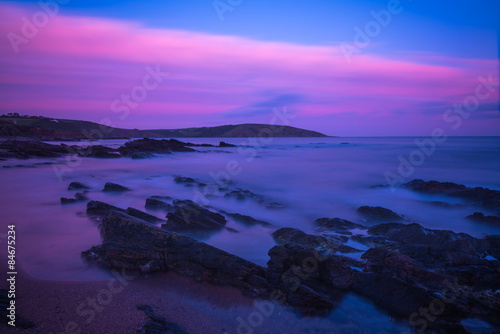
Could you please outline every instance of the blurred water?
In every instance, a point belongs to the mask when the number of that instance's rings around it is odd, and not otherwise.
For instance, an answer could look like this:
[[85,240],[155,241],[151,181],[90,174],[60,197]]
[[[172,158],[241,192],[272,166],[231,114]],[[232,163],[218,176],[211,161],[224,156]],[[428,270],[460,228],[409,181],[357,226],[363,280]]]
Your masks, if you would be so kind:
[[[364,205],[378,205],[389,208],[427,227],[453,230],[468,233],[478,237],[488,234],[500,234],[500,227],[467,221],[464,217],[476,211],[491,213],[478,208],[445,208],[431,205],[426,202],[439,200],[451,203],[461,203],[456,199],[422,195],[400,189],[392,190],[388,188],[369,189],[373,185],[386,183],[384,174],[387,170],[397,174],[400,155],[408,159],[409,154],[417,148],[413,138],[267,138],[265,143],[258,140],[228,138],[222,140],[233,144],[250,146],[230,148],[197,148],[204,153],[177,153],[146,160],[85,158],[69,164],[71,171],[64,174],[60,182],[51,165],[40,165],[41,162],[58,161],[60,167],[68,166],[68,158],[0,161],[1,166],[35,165],[34,168],[0,168],[2,187],[0,193],[4,224],[16,224],[18,239],[18,258],[26,271],[38,278],[76,280],[106,278],[107,273],[85,265],[80,258],[80,252],[101,242],[97,225],[85,216],[86,203],[62,206],[59,197],[73,197],[66,187],[72,181],[80,181],[92,187],[88,198],[106,202],[123,208],[132,207],[143,210],[146,197],[154,195],[165,195],[180,199],[199,200],[196,189],[203,194],[205,188],[192,188],[172,182],[175,175],[189,176],[208,183],[212,182],[228,170],[228,162],[234,165],[231,170],[239,170],[239,174],[231,176],[232,186],[247,189],[268,199],[285,205],[284,209],[272,210],[252,201],[241,202],[223,197],[224,192],[219,192],[215,198],[208,198],[206,204],[215,209],[244,214],[266,221],[278,227],[295,227],[312,233],[314,220],[323,217],[338,217],[366,224],[356,212],[357,207]],[[500,137],[447,138],[406,180],[417,178],[456,182],[467,185],[500,189]],[[275,244],[270,235],[273,230],[259,226],[249,227],[230,220],[227,226],[236,229],[239,233],[224,231],[203,239],[208,243],[262,265],[268,261],[267,251]],[[120,194],[105,194],[100,191],[108,180],[129,187],[132,191]],[[218,144],[219,139],[198,139],[183,139],[183,141]],[[117,147],[125,141],[113,141],[98,143]]]

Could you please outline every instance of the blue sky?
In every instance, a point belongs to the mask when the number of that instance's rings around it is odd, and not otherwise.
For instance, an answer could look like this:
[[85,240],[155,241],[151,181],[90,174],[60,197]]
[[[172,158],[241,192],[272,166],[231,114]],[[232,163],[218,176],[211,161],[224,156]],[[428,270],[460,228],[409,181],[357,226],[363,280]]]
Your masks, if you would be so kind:
[[[40,28],[36,36],[16,46],[7,38],[0,40],[0,82],[3,94],[0,98],[0,110],[8,112],[100,121],[104,118],[116,119],[116,99],[131,92],[145,75],[146,66],[160,67],[170,73],[169,77],[136,106],[123,105],[119,108],[131,109],[126,118],[120,118],[113,126],[133,128],[173,128],[244,123],[268,123],[274,108],[286,107],[295,117],[292,125],[341,136],[428,135],[436,128],[457,125],[459,115],[446,114],[448,109],[474,95],[481,78],[489,78],[493,84],[499,81],[498,43],[500,12],[500,0],[442,0],[438,1],[399,0],[400,12],[391,15],[391,22],[372,36],[366,46],[359,49],[359,54],[347,57],[342,45],[354,45],[357,29],[364,31],[374,20],[372,13],[386,12],[396,0],[314,0],[306,1],[264,0],[118,1],[70,0],[48,24]],[[474,110],[450,135],[500,135],[499,91],[495,88]],[[31,18],[40,8],[37,1],[0,1],[0,33],[5,36],[13,33],[22,34],[23,18]],[[224,12],[222,21],[213,3],[228,5],[232,10]],[[490,85],[479,89],[484,92]]]
[[[355,26],[363,27],[371,18],[370,11],[380,11],[388,6],[388,0],[357,0],[353,1],[327,0],[294,1],[284,0],[243,0],[231,11],[225,12],[224,21],[220,20],[211,0],[181,0],[123,1],[71,0],[61,7],[65,14],[83,15],[132,20],[137,21],[150,27],[170,28],[217,34],[241,36],[259,40],[279,41],[303,44],[322,45],[352,40]],[[400,0],[403,12],[395,17],[390,29],[384,30],[377,38],[378,46],[376,52],[428,51],[469,58],[498,58],[498,40],[500,21],[500,0],[444,0],[436,1],[414,0]],[[37,4],[35,0],[16,1],[16,2]],[[231,0],[220,1],[229,4]]]

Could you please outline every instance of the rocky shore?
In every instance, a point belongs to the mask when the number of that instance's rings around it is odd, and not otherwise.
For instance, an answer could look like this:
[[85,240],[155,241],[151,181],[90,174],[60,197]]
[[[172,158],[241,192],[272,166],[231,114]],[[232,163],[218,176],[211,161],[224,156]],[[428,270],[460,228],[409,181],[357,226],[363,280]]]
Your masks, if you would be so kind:
[[[88,202],[87,213],[98,216],[103,242],[81,253],[85,261],[113,270],[125,268],[128,272],[144,275],[162,272],[173,272],[217,285],[234,287],[251,297],[263,299],[293,308],[305,315],[324,315],[334,310],[345,294],[355,293],[368,299],[397,318],[404,319],[418,332],[447,333],[468,333],[461,321],[471,318],[480,319],[500,328],[498,316],[500,309],[500,236],[492,235],[479,239],[463,233],[425,228],[419,224],[408,222],[405,217],[387,208],[362,206],[357,213],[378,224],[369,226],[338,218],[320,218],[313,222],[317,232],[309,234],[294,228],[269,228],[276,243],[269,251],[269,260],[266,266],[261,266],[180,233],[187,231],[219,230],[224,228],[226,217],[239,217],[236,213],[217,212],[189,201],[165,199],[165,203],[156,199],[167,214],[164,221],[147,219],[148,214],[139,210],[123,209],[94,201]],[[479,193],[488,193],[488,207],[495,207],[496,191],[479,189]],[[240,215],[240,221],[258,221],[251,217]],[[483,197],[473,196],[473,204],[484,201]],[[181,179],[192,183],[196,181]]]

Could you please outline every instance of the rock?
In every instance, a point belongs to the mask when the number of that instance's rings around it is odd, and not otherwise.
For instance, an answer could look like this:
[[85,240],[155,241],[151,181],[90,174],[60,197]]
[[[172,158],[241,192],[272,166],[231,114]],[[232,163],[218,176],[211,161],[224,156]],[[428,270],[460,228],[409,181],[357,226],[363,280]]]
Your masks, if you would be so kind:
[[263,196],[259,195],[256,194],[248,190],[238,189],[226,193],[223,197],[229,198],[233,198],[239,201],[243,201],[248,199],[253,200],[258,202],[262,202],[263,200]]
[[158,140],[145,138],[141,139],[130,141],[121,146],[118,150],[123,156],[131,156],[138,153],[147,153],[168,154],[174,152],[194,152],[195,150],[189,147],[187,147],[186,143],[173,139],[167,140],[166,139]]
[[144,212],[140,210],[129,207],[129,208],[126,209],[126,213],[130,215],[131,216],[138,218],[150,223],[155,224],[162,222],[164,222],[164,220],[157,217]]
[[464,199],[473,204],[481,206],[488,209],[496,210],[500,209],[500,191],[496,190],[491,190],[487,188],[477,187],[473,188],[449,182],[427,181],[416,179],[402,185],[404,187],[414,191],[427,194],[442,195]]
[[105,192],[121,192],[130,191],[130,189],[121,185],[109,182],[107,182],[104,187],[102,191]]
[[391,210],[378,206],[374,207],[368,206],[362,206],[357,209],[358,213],[370,219],[381,221],[400,221],[404,219],[404,218]]
[[[110,269],[122,269],[133,272],[149,273],[163,271],[173,271],[196,279],[210,282],[219,285],[227,285],[239,288],[251,295],[261,296],[266,294],[266,286],[265,269],[250,262],[194,239],[158,228],[132,216],[120,212],[110,211],[103,221],[102,226],[103,243],[82,253],[83,258],[90,262],[104,266]],[[260,286],[254,282],[261,282]]]
[[80,182],[71,182],[68,187],[68,190],[83,190],[90,189],[90,187],[89,187],[84,184]]
[[103,202],[97,201],[91,201],[87,203],[87,213],[90,214],[101,216],[107,215],[109,211],[126,212],[124,209],[121,209],[117,207]]
[[135,334],[190,334],[180,326],[160,316],[156,315],[152,307],[148,305],[138,305],[136,309],[143,311],[149,319],[140,329],[135,332]]
[[496,216],[485,216],[483,213],[479,212],[475,212],[475,213],[466,217],[466,219],[472,220],[478,222],[485,223],[500,224],[500,217]]
[[173,206],[165,202],[158,199],[156,199],[158,198],[154,196],[146,199],[145,208],[151,210],[161,210],[165,212],[169,212],[174,210]]
[[67,198],[61,197],[61,204],[71,204],[88,200],[88,196],[87,198],[83,193],[76,193],[75,196],[75,198]]
[[176,207],[174,213],[167,213],[167,223],[162,225],[163,228],[170,230],[219,230],[225,227],[226,221],[225,217],[218,213],[213,212],[203,208],[195,203],[191,203],[189,204],[184,204]]
[[396,278],[411,284],[418,284],[423,281],[427,284],[437,285],[444,281],[448,276],[440,274],[428,270],[411,258],[395,250],[388,249],[383,247],[379,247],[375,248],[372,248],[365,252],[360,258],[366,260],[363,266],[363,272],[371,272],[384,275],[390,277]]
[[78,156],[83,157],[106,158],[121,158],[121,156],[116,149],[111,148],[100,145],[92,145],[94,146],[89,146],[85,148],[77,147],[72,147],[77,154]]
[[182,200],[178,199],[174,199],[173,201],[173,205],[175,206],[192,205],[197,205],[196,203],[191,200],[186,199]]
[[283,209],[284,207],[281,203],[273,202],[267,202],[269,203],[265,203],[266,210],[267,209]]
[[312,248],[316,249],[321,253],[329,252],[333,252],[337,251],[341,243],[340,239],[335,240],[331,238],[327,238],[323,236],[319,236],[307,234],[300,230],[293,228],[281,228],[272,233],[273,238],[278,245],[293,243],[298,245],[304,248]]
[[0,149],[5,149],[8,153],[5,157],[14,157],[22,159],[28,158],[32,156],[39,157],[58,157],[67,154],[71,153],[64,146],[47,144],[43,142],[39,141],[31,140],[22,141],[18,140],[7,140],[0,143]]
[[258,220],[250,216],[244,215],[237,213],[229,213],[225,211],[220,211],[224,214],[234,219],[234,220],[242,223],[249,226],[259,225],[267,227],[273,226],[271,224],[264,221]]
[[218,147],[237,147],[237,145],[230,144],[222,141],[220,142]]
[[354,223],[344,219],[336,218],[321,218],[314,221],[314,225],[318,227],[321,230],[326,230],[336,232],[346,232],[355,229],[368,229],[364,225]]
[[194,179],[189,177],[177,176],[175,177],[174,178],[174,182],[179,184],[183,184],[186,186],[191,186],[189,187],[196,186],[202,187],[207,185]]

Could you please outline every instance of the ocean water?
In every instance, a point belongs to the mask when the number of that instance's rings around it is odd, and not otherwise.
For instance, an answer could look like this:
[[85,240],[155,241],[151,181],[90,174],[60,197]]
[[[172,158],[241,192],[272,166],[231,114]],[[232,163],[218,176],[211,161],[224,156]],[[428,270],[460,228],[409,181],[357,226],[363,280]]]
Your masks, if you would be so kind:
[[[16,224],[18,240],[18,259],[25,270],[37,278],[66,280],[99,279],[108,277],[107,273],[85,264],[80,258],[80,252],[101,242],[97,224],[85,216],[86,204],[60,205],[60,197],[72,197],[74,192],[66,190],[71,181],[80,181],[92,188],[87,197],[124,208],[131,207],[144,210],[145,198],[155,195],[164,195],[179,199],[190,199],[214,209],[243,214],[271,223],[275,228],[258,226],[248,227],[230,219],[227,226],[236,229],[238,233],[227,231],[197,237],[208,243],[261,265],[265,265],[268,259],[267,251],[275,245],[271,235],[273,229],[281,227],[294,227],[310,233],[314,232],[313,220],[324,217],[337,217],[369,225],[355,210],[362,205],[383,206],[405,216],[409,222],[417,222],[426,227],[464,232],[479,237],[489,234],[500,234],[500,226],[477,223],[463,218],[476,211],[499,214],[472,207],[447,208],[428,204],[432,201],[442,201],[460,205],[460,199],[423,195],[399,188],[369,188],[374,185],[387,183],[387,171],[397,175],[401,157],[408,160],[414,151],[419,149],[415,142],[424,138],[279,138],[249,139],[229,138],[221,140],[241,146],[226,148],[198,148],[200,153],[176,153],[146,160],[77,158],[38,159],[2,161],[0,171],[2,183],[0,194],[4,224]],[[415,178],[455,182],[469,186],[480,186],[500,190],[500,137],[453,137],[438,145],[404,180],[409,181]],[[266,201],[283,204],[282,209],[270,209],[252,200],[240,201],[224,197],[225,191],[220,188],[229,180],[229,189],[242,188],[263,196]],[[211,185],[207,187],[187,187],[172,181],[176,175],[191,177]],[[100,191],[106,182],[114,182],[129,187],[133,191],[117,194],[104,193]],[[183,141],[217,144],[219,139],[197,139],[183,139]],[[118,148],[125,140],[111,140],[98,143]],[[149,212],[164,219],[164,214]],[[0,232],[4,239],[7,230]],[[53,166],[44,162],[57,162]]]
[[[432,205],[430,201],[442,201],[452,204],[462,204],[459,199],[418,194],[401,188],[369,188],[387,182],[386,174],[400,175],[399,181],[409,181],[415,178],[451,182],[500,190],[500,137],[455,137],[427,149],[427,153],[420,153],[415,141],[422,142],[426,138],[309,138],[221,139],[241,147],[219,148],[197,148],[200,153],[176,153],[145,160],[77,158],[37,159],[0,161],[2,217],[3,229],[0,233],[0,245],[6,240],[7,225],[16,224],[17,261],[24,271],[37,278],[55,280],[101,280],[110,278],[109,272],[85,264],[80,257],[81,252],[101,242],[97,223],[86,216],[86,203],[60,205],[60,197],[72,197],[74,193],[66,190],[71,181],[82,182],[92,188],[87,196],[122,208],[133,207],[144,211],[145,198],[155,195],[169,196],[176,199],[191,199],[212,209],[248,215],[270,223],[274,227],[246,226],[228,218],[228,225],[238,233],[225,230],[211,235],[194,236],[208,243],[261,265],[268,262],[267,251],[275,245],[270,233],[280,227],[294,227],[310,233],[314,232],[313,220],[324,217],[337,217],[369,225],[355,210],[362,205],[383,206],[405,216],[409,222],[417,222],[426,227],[464,232],[479,237],[490,234],[500,234],[500,226],[472,222],[463,218],[478,210],[491,215],[497,213],[469,206],[449,208]],[[302,319],[287,310],[272,318],[275,324],[296,322],[298,327],[312,328],[308,332],[330,332],[330,328],[343,328],[342,332],[361,333],[361,327],[370,329],[364,332],[409,333],[409,324],[403,320],[396,321],[389,315],[361,297],[349,294],[327,318]],[[238,188],[248,190],[262,196],[268,202],[279,202],[284,208],[272,209],[251,200],[241,201],[224,197],[225,192]],[[207,187],[189,187],[173,182],[176,175],[190,177],[211,185]],[[105,182],[115,182],[130,188],[130,192],[111,194],[101,192]],[[199,139],[181,139],[196,143],[218,144],[219,139]],[[97,143],[118,148],[125,140],[110,140]],[[404,177],[397,172],[403,159],[414,163],[402,169]],[[166,214],[150,212],[164,219]],[[85,146],[88,142],[68,142]],[[7,263],[3,251],[0,261]],[[220,189],[228,183],[229,190]]]

